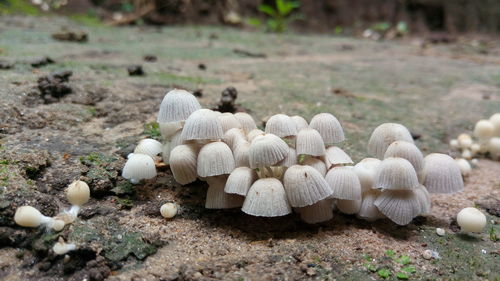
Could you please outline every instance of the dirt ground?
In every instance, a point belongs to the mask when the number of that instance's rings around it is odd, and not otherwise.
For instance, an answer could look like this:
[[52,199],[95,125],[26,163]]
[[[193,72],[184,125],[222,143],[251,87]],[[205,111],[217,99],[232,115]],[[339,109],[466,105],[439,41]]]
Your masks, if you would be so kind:
[[[448,152],[448,139],[472,128],[474,122],[500,111],[500,46],[498,40],[489,38],[462,38],[451,44],[432,44],[418,38],[379,42],[345,37],[265,34],[218,27],[138,27],[114,28],[97,25],[83,25],[61,18],[5,16],[0,19],[0,65],[10,66],[0,70],[0,280],[376,280],[380,279],[441,280],[500,280],[499,236],[500,190],[500,162],[482,159],[466,180],[465,192],[453,195],[434,195],[432,214],[419,218],[402,228],[388,221],[367,222],[337,213],[331,221],[317,225],[306,225],[295,214],[280,218],[267,219],[251,217],[237,210],[207,210],[203,208],[206,186],[199,181],[182,187],[174,181],[168,168],[161,169],[156,179],[133,186],[119,176],[126,156],[142,137],[159,137],[154,122],[163,94],[174,87],[201,91],[200,103],[208,108],[215,105],[223,89],[233,85],[239,92],[238,103],[259,121],[272,114],[301,115],[308,119],[318,112],[331,112],[341,121],[348,139],[342,146],[356,161],[366,157],[366,143],[373,129],[383,122],[399,122],[409,127],[423,153]],[[17,207],[28,204],[37,207],[44,215],[54,215],[68,206],[62,190],[75,179],[85,180],[91,187],[92,199],[83,209],[78,221],[57,234],[40,229],[28,229],[15,226],[12,217]],[[484,233],[471,236],[460,233],[454,218],[459,210],[468,206],[479,206],[490,220]],[[88,32],[89,42],[81,43],[54,40],[50,35],[63,29]],[[78,250],[69,253],[67,257],[55,256],[50,249],[60,236],[78,245]],[[175,201],[180,207],[178,216],[168,221],[159,215],[159,205]],[[141,65],[146,75],[129,77],[126,69],[131,65]],[[73,71],[67,82],[58,76],[39,78],[61,70]],[[430,260],[423,259],[422,253],[429,249],[439,255]],[[43,65],[40,58],[47,56],[55,62]],[[436,227],[445,228],[446,236],[436,235]],[[145,61],[144,56],[156,56],[156,61]]]

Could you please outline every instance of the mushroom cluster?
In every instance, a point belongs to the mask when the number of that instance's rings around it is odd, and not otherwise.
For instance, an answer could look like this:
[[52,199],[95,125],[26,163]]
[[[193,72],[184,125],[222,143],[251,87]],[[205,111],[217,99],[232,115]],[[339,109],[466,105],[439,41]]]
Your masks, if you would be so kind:
[[[345,214],[355,214],[359,217],[371,221],[386,217],[400,225],[406,225],[416,216],[430,212],[431,202],[429,193],[454,193],[464,189],[459,167],[455,161],[447,155],[434,153],[425,157],[415,144],[408,129],[402,125],[393,123],[382,124],[373,131],[368,146],[368,152],[377,158],[366,158],[355,165],[347,153],[336,145],[345,140],[343,129],[336,117],[328,112],[315,115],[309,123],[302,117],[277,114],[269,118],[263,131],[258,129],[252,117],[246,113],[222,113],[202,108],[192,94],[183,90],[174,90],[167,93],[161,104],[158,120],[164,142],[162,149],[163,162],[168,163],[175,180],[182,185],[192,183],[198,179],[207,182],[208,186],[205,207],[212,209],[240,208],[243,212],[254,216],[271,217],[284,216],[296,211],[306,223],[316,223],[331,220],[335,208]],[[158,143],[149,155],[143,154],[147,149],[136,149],[125,165],[123,175],[134,181],[154,176],[150,166],[154,167],[153,159],[160,151]],[[136,161],[136,153],[148,156],[148,163]]]

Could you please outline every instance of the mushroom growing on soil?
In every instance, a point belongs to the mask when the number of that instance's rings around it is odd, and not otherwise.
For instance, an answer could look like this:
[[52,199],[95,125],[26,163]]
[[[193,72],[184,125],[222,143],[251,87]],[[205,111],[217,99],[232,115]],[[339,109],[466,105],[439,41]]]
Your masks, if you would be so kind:
[[248,214],[255,216],[273,217],[286,215],[291,213],[291,208],[288,202],[283,185],[277,178],[263,178],[254,182],[250,188],[243,204],[242,211]]
[[77,180],[70,184],[66,190],[65,189],[67,199],[72,205],[71,209],[67,212],[74,218],[76,218],[82,205],[88,202],[90,198],[90,189],[88,185],[83,181]]
[[368,143],[368,153],[374,156],[379,159],[383,159],[385,153],[387,149],[393,142],[398,141],[405,141],[410,143],[414,143],[413,139],[408,129],[404,126],[400,124],[394,123],[385,123],[378,126],[372,133]]
[[370,190],[375,187],[373,186],[377,170],[381,162],[381,160],[374,158],[365,158],[355,165],[353,169],[359,179],[363,192]]
[[64,226],[64,222],[60,220],[45,216],[38,210],[31,206],[22,206],[17,209],[15,213],[14,220],[18,225],[25,227],[38,227],[43,225],[50,229],[55,229],[53,230],[60,231]]
[[194,95],[184,90],[175,89],[168,92],[164,97],[161,103],[157,121],[160,124],[170,122],[174,122],[183,121],[187,119],[192,113],[201,108],[201,106]]
[[196,181],[197,177],[197,160],[199,148],[193,144],[188,144],[184,145],[179,145],[175,147],[172,151],[170,159],[170,166],[174,179],[179,183],[183,185]]
[[294,207],[303,207],[311,205],[332,195],[333,191],[327,182],[317,170],[309,166],[299,165],[294,165],[286,170],[283,181],[287,196],[291,206]]
[[153,158],[162,152],[163,148],[163,146],[160,142],[153,139],[144,139],[139,142],[139,143],[134,150],[134,153],[144,154],[149,156]]
[[343,165],[350,165],[354,164],[350,156],[341,149],[335,146],[331,146],[326,149],[326,150],[324,158],[327,169],[330,169],[336,166]]
[[314,129],[318,131],[322,137],[325,144],[328,147],[336,143],[344,141],[345,139],[344,133],[341,125],[337,118],[331,114],[327,113],[321,113],[314,116],[310,122],[309,127]]
[[238,167],[232,171],[227,180],[224,191],[230,194],[235,194],[243,196],[247,195],[248,191],[252,185],[258,178],[257,174],[254,170],[247,167]]
[[123,169],[122,174],[122,178],[129,179],[131,183],[136,184],[143,179],[150,179],[156,177],[156,169],[154,161],[150,156],[143,154],[133,153],[128,155],[128,159]]
[[265,131],[267,133],[273,134],[279,137],[284,138],[289,137],[293,137],[297,135],[297,127],[294,121],[289,116],[282,114],[276,114],[269,118],[266,124]]
[[482,232],[485,227],[487,223],[486,216],[480,211],[476,208],[468,207],[461,210],[457,215],[457,224],[461,227],[462,231],[469,232]]
[[165,218],[173,218],[177,213],[177,205],[173,203],[164,203],[160,208],[160,214]]
[[423,184],[430,193],[455,193],[463,190],[464,186],[460,168],[454,159],[447,155],[438,153],[434,153],[427,155],[424,159],[424,168],[423,172],[425,179]]

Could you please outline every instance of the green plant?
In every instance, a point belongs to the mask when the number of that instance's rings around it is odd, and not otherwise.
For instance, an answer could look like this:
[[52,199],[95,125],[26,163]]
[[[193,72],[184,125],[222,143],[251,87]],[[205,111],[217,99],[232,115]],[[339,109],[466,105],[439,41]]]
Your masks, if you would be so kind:
[[30,1],[22,0],[3,0],[5,1],[0,1],[0,14],[13,14],[17,13],[31,15],[37,15],[39,14],[39,10],[35,7],[28,2]]
[[159,124],[158,123],[154,121],[155,122],[146,123],[144,126],[144,134],[151,138],[158,139],[162,136],[161,135],[159,128]]
[[[261,4],[258,8],[259,11],[263,13],[270,17],[266,20],[266,26],[269,31],[276,32],[280,33],[286,31],[288,24],[302,17],[299,15],[292,15],[293,10],[298,8],[301,4],[299,2],[286,0],[275,0],[275,7],[265,4]],[[248,22],[250,24],[259,27],[262,25],[261,21],[257,19],[249,19]]]
[[391,276],[392,274],[390,270],[383,268],[385,269],[381,269],[377,271],[377,273],[380,277],[385,279]]

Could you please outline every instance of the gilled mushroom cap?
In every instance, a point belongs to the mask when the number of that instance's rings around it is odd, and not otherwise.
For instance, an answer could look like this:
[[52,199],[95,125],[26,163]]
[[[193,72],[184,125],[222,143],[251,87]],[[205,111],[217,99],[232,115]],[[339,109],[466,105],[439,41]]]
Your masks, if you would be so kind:
[[243,130],[239,128],[232,128],[225,132],[223,139],[224,142],[234,151],[236,143],[241,140],[245,140],[246,142],[246,136]]
[[326,149],[324,159],[325,157],[325,163],[327,167],[327,169],[329,169],[333,166],[339,165],[352,164],[354,163],[348,154],[338,147],[332,146],[331,146]]
[[390,144],[385,153],[383,158],[396,157],[403,158],[409,161],[412,165],[417,173],[421,171],[423,168],[424,161],[424,157],[422,153],[414,143],[410,143],[405,141],[396,141]]
[[139,144],[134,148],[134,153],[137,153],[149,155],[150,157],[154,157],[162,152],[163,145],[159,142],[153,139],[144,139],[139,142]]
[[381,160],[374,158],[365,158],[355,165],[353,169],[357,176],[360,181],[361,186],[363,191],[370,190],[374,188],[374,182],[377,170],[381,163]]
[[357,215],[360,218],[364,219],[368,221],[374,221],[378,219],[384,218],[384,216],[378,209],[374,204],[374,203],[377,198],[381,193],[381,190],[372,189],[371,190],[364,192],[362,197],[363,197],[360,209]]
[[265,131],[266,133],[270,133],[276,135],[280,137],[284,137],[295,136],[297,133],[297,128],[295,122],[288,116],[284,114],[277,114],[270,117],[266,124]]
[[171,137],[181,130],[183,125],[181,121],[177,121],[179,122],[171,122],[159,123],[159,129],[161,134],[163,138],[167,140],[171,139]]
[[287,168],[297,164],[297,156],[296,151],[294,148],[290,147],[288,149],[288,153],[286,156],[278,165],[281,166],[287,167]]
[[255,181],[248,192],[242,207],[242,211],[250,215],[266,217],[272,217],[283,216],[291,213],[291,208],[288,202],[282,183],[277,178],[265,178]]
[[283,181],[288,199],[292,207],[304,207],[313,204],[330,196],[333,192],[329,185],[318,171],[310,166],[296,165],[288,168],[284,175]]
[[217,140],[222,139],[224,134],[221,124],[215,112],[208,109],[199,109],[191,114],[187,120],[182,131],[182,141],[195,140]]
[[133,153],[128,155],[128,159],[122,171],[122,175],[125,179],[129,179],[133,183],[137,183],[143,179],[150,179],[156,177],[156,169],[154,161],[150,156],[143,154],[137,154]]
[[175,89],[168,92],[164,97],[161,103],[159,113],[157,119],[158,123],[174,122],[186,120],[192,113],[201,108],[201,106],[195,97],[190,93],[184,90]]
[[296,150],[298,155],[302,155],[321,156],[325,155],[325,145],[321,136],[317,130],[310,128],[304,128],[299,131],[296,137]]
[[317,170],[324,178],[325,174],[326,176],[327,170],[325,163],[321,160],[316,158],[308,158],[301,164],[305,165],[310,166]]
[[425,215],[430,213],[431,209],[431,200],[430,195],[425,186],[421,185],[416,189],[415,190],[415,194],[416,192],[420,205],[421,209],[420,214]]
[[406,225],[410,223],[412,219],[419,215],[421,210],[420,202],[419,202],[417,194],[412,190],[385,190],[377,198],[374,203],[379,210],[383,214],[394,222],[399,225]]
[[259,129],[255,129],[251,130],[251,131],[247,133],[247,137],[248,141],[252,142],[255,137],[260,136],[265,134],[265,132]]
[[394,123],[385,123],[380,125],[373,131],[369,140],[368,147],[368,153],[376,157],[377,158],[382,159],[386,151],[390,144],[398,140],[405,141],[410,143],[414,143],[413,139],[408,129],[404,126],[400,124]]
[[182,185],[190,183],[196,181],[197,177],[197,161],[198,149],[196,145],[190,144],[176,146],[171,152],[170,157],[170,168],[175,180]]
[[317,130],[321,135],[324,141],[325,145],[329,146],[343,141],[345,140],[344,132],[340,123],[336,117],[329,113],[321,113],[314,116],[310,122],[309,127]]
[[235,166],[233,155],[230,148],[223,142],[212,142],[203,146],[200,151],[198,155],[197,162],[197,170],[198,176],[203,177],[208,177],[221,175],[226,174],[230,174],[234,170]]
[[453,158],[445,154],[435,153],[427,155],[424,159],[424,165],[423,174],[425,178],[423,186],[424,185],[430,193],[455,193],[463,190],[464,186],[460,168]]
[[308,122],[302,117],[297,115],[289,117],[295,122],[298,131],[300,131],[302,129],[307,128],[309,127]]
[[249,157],[250,167],[253,168],[265,167],[272,166],[283,160],[288,155],[289,149],[287,144],[280,138],[275,135],[271,134],[267,134],[255,137],[251,143],[249,153]]
[[221,176],[207,177],[207,182],[209,186],[207,193],[206,199],[205,208],[210,209],[222,209],[237,208],[242,206],[244,199],[244,197],[237,195],[224,192],[224,188],[228,177],[226,174]]
[[254,170],[247,167],[238,167],[232,171],[227,180],[224,190],[226,193],[235,194],[243,196],[247,196],[246,195],[251,186],[258,178],[257,174]]
[[224,113],[222,113],[218,118],[221,124],[223,131],[226,132],[230,129],[235,128],[241,128],[241,124],[240,123],[232,113],[226,112]]
[[256,124],[254,120],[248,113],[243,112],[239,112],[234,114],[234,117],[238,120],[241,125],[241,127],[245,132],[249,132],[257,128]]
[[300,208],[299,207],[299,211],[301,219],[307,223],[312,224],[328,221],[333,218],[333,205],[332,200],[328,199],[324,199],[312,205]]
[[250,167],[249,158],[250,143],[245,140],[242,140],[235,144],[235,147],[233,151],[235,163],[235,167]]
[[350,215],[358,213],[360,209],[362,201],[361,199],[357,200],[348,200],[338,199],[336,205],[337,209],[341,212],[345,214],[350,214]]
[[393,190],[409,190],[414,189],[418,187],[419,183],[416,171],[408,160],[401,158],[390,157],[383,160],[380,165],[378,169],[376,174],[374,186],[377,188]]
[[330,170],[327,174],[325,178],[326,182],[329,184],[333,191],[331,196],[332,198],[348,200],[361,200],[361,186],[358,178],[356,174],[352,168],[342,167],[337,167]]

